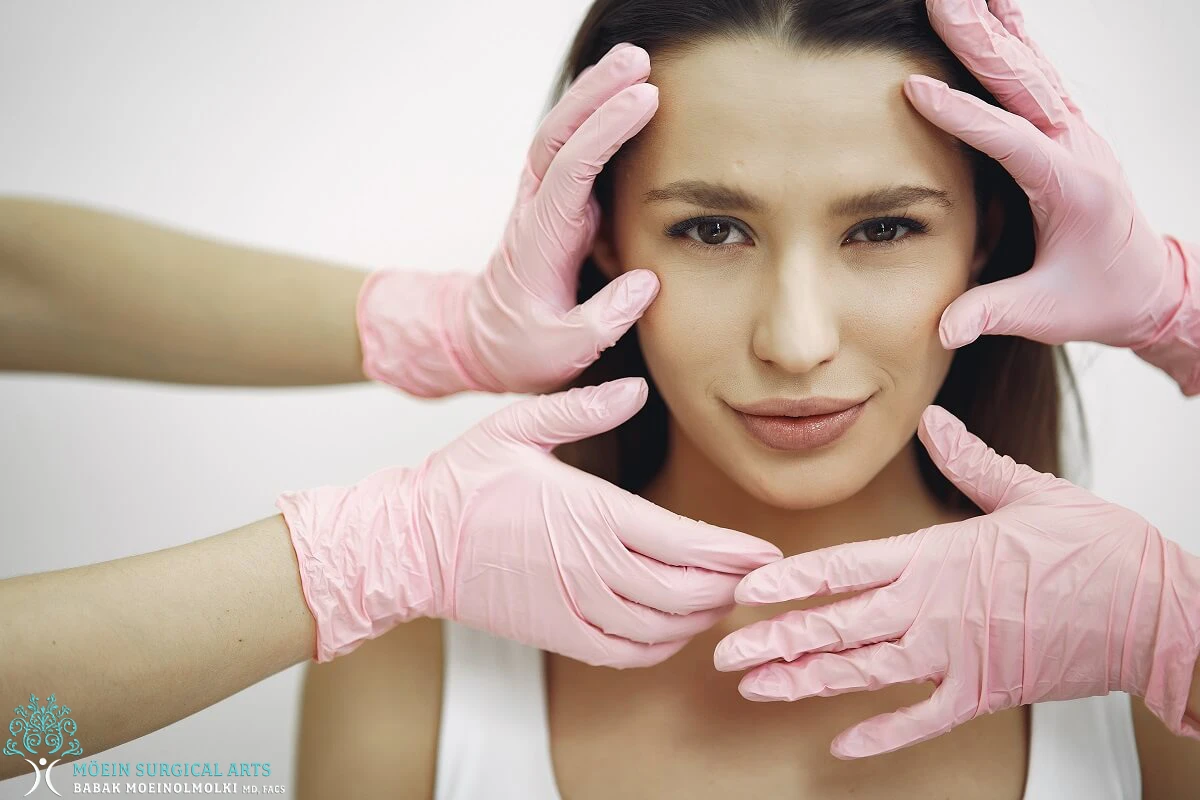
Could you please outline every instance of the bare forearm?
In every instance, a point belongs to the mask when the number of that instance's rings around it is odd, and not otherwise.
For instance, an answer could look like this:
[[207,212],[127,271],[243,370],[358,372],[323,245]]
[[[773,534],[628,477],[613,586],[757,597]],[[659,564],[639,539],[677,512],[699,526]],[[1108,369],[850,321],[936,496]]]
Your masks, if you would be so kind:
[[[314,656],[315,626],[302,593],[294,551],[282,517],[276,516],[208,539],[165,550],[84,567],[0,581],[0,699],[11,708],[55,692],[58,702],[71,708],[81,736],[87,735],[85,752],[92,755],[174,723],[288,667]],[[0,759],[0,780],[18,774],[25,765],[21,759]]]
[[304,258],[213,241],[130,217],[70,205],[15,198],[0,198],[0,369],[63,372],[176,382],[227,385],[310,385],[363,381],[354,304],[366,272]]

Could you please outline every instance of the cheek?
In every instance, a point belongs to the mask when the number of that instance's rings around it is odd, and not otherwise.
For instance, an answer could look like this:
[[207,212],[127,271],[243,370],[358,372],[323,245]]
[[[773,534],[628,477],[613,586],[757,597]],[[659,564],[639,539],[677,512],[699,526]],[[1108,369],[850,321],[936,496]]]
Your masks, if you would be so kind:
[[731,359],[744,351],[749,288],[745,284],[745,271],[712,261],[690,251],[686,244],[666,236],[647,220],[619,212],[613,229],[622,271],[638,268],[650,269],[659,277],[659,294],[637,324],[638,338],[651,376],[668,402],[692,400],[697,389],[710,385]]
[[740,285],[729,275],[662,258],[648,266],[658,275],[660,283],[659,295],[638,323],[638,334],[644,356],[652,377],[667,401],[672,404],[698,398],[693,393],[710,385],[744,352],[745,302]]
[[969,286],[972,252],[963,248],[938,248],[939,252],[924,252],[908,263],[894,264],[885,270],[855,274],[851,282],[855,311],[850,315],[848,337],[862,347],[869,359],[891,378],[895,390],[922,400],[922,406],[936,394],[954,355],[941,346],[938,330],[941,316],[945,308]]

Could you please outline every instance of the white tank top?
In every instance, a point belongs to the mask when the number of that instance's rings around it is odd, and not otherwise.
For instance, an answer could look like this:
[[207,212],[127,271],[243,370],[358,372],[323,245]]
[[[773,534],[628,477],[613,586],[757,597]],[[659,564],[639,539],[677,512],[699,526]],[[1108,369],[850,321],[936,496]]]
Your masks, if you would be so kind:
[[[444,676],[434,800],[512,799],[517,800],[560,800],[553,773],[541,651],[451,622],[443,622]],[[1105,696],[1033,705],[1031,709],[1029,758],[1024,800],[1061,800],[1066,797],[1093,800],[1129,800],[1141,797],[1141,781],[1128,694],[1114,693]]]

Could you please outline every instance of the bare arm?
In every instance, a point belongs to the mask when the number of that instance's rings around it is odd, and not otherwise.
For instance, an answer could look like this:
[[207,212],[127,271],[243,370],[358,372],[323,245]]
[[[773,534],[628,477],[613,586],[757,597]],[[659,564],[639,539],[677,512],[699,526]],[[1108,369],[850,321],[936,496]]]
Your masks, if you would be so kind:
[[1146,800],[1175,800],[1179,798],[1195,796],[1200,785],[1200,742],[1174,734],[1137,698],[1131,698],[1136,741],[1139,758],[1143,792],[1142,797]]
[[[1194,796],[1200,784],[1200,742],[1173,733],[1146,706],[1140,698],[1131,698],[1134,728],[1141,772],[1142,796],[1146,800],[1173,800],[1177,798]],[[1194,668],[1190,691],[1185,713],[1194,720],[1200,720],[1200,660]]]
[[[314,657],[315,625],[303,597],[295,554],[283,519],[278,515],[195,543],[94,565],[0,581],[0,697],[17,705],[36,693],[42,701],[52,691],[60,704],[71,707],[85,754],[92,755],[174,723],[288,667]],[[0,758],[0,781],[28,769],[20,758]]]
[[311,385],[364,381],[355,315],[356,295],[367,273],[310,259],[218,242],[129,217],[70,205],[19,198],[0,198],[0,369],[76,373],[160,381],[230,385]]
[[332,662],[308,665],[303,692],[296,778],[296,795],[299,800],[323,800],[327,798],[395,798],[399,800],[427,800],[434,795],[442,690],[442,621],[425,618],[405,623]]

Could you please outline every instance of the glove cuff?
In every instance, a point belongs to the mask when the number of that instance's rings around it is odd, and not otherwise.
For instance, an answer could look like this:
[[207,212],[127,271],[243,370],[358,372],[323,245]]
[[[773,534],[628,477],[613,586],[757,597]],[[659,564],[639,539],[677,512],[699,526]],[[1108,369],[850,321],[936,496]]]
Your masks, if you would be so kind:
[[[1200,657],[1200,559],[1190,555],[1175,543],[1152,530],[1151,545],[1146,548],[1130,621],[1135,628],[1126,633],[1127,657],[1138,659],[1137,667],[1123,669],[1120,689],[1143,699],[1147,708],[1175,734],[1200,739],[1200,721],[1193,721],[1187,715],[1187,704],[1197,662]],[[1130,651],[1143,651],[1144,656]]]
[[323,663],[352,651],[368,639],[376,638],[401,623],[420,616],[430,616],[436,607],[436,593],[417,520],[419,471],[397,468],[377,472],[352,487],[324,487],[282,494],[275,503],[285,519],[296,555],[303,594],[316,623],[317,636],[314,660]]
[[1177,280],[1181,287],[1163,325],[1149,344],[1134,350],[1140,358],[1164,371],[1178,383],[1182,392],[1188,397],[1200,394],[1200,252],[1195,245],[1187,245],[1170,236],[1164,236],[1167,249],[1167,271],[1170,276],[1182,276]]
[[381,270],[368,275],[360,290],[357,303],[358,334],[363,354],[363,372],[369,379],[386,383],[417,397],[436,398],[467,390],[496,391],[501,390],[475,377],[484,374],[467,343],[467,299],[479,276],[466,273],[440,273]]

